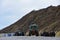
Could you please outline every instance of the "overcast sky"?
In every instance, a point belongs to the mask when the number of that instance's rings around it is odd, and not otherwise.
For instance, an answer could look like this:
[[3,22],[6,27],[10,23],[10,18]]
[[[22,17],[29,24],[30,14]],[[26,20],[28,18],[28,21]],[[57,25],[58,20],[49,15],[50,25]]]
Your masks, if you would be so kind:
[[45,8],[51,5],[55,6],[60,5],[60,0],[0,0],[0,29],[2,29],[10,25],[15,22],[19,19],[25,15],[29,12],[35,9],[36,10],[40,9]]

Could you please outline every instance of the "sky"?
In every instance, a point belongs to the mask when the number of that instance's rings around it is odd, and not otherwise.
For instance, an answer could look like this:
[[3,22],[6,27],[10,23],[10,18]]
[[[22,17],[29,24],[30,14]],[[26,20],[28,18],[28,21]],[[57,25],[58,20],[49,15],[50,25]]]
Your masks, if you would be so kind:
[[33,10],[38,10],[44,8],[45,8],[51,5],[55,6],[60,5],[60,0],[0,0],[0,30],[12,24],[21,18],[28,13]]

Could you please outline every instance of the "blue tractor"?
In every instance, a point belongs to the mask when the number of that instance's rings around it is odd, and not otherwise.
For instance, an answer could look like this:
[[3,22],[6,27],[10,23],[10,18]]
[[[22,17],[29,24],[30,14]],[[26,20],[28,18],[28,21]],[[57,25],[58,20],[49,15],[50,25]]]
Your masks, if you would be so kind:
[[38,29],[38,25],[34,23],[30,25],[29,28],[29,36],[36,35],[34,36],[39,36]]

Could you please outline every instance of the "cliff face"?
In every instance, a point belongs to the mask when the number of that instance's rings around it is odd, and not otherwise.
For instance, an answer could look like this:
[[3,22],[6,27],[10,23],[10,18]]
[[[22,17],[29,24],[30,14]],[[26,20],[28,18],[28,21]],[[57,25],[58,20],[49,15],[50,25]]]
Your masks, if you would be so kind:
[[52,31],[60,31],[60,5],[58,6],[50,6],[46,8],[38,10],[34,10],[29,13],[28,14],[24,16],[19,20],[13,24],[1,30],[0,33],[7,33],[12,32],[16,32],[18,29],[23,31],[26,32],[27,32],[29,25],[33,22],[35,22],[39,27],[39,31],[45,31],[43,30]]

